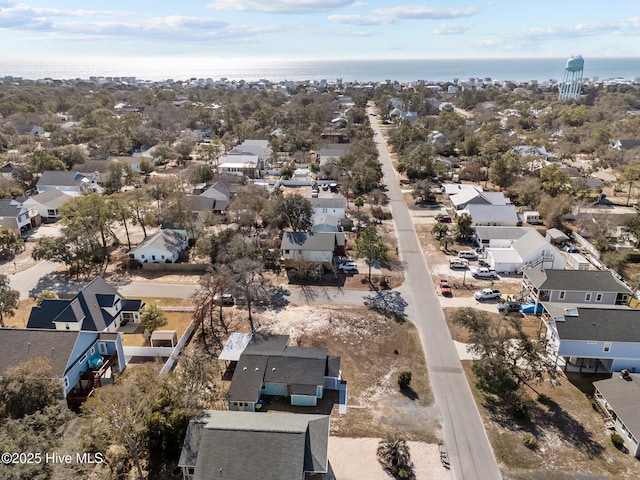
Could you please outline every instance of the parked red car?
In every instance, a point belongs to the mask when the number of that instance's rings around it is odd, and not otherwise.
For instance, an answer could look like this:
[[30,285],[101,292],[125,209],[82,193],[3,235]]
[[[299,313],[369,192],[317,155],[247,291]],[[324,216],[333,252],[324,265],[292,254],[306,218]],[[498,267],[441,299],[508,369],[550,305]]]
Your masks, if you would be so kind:
[[441,292],[443,296],[452,296],[452,291],[450,286],[449,285],[447,280],[441,279],[440,282],[440,286]]

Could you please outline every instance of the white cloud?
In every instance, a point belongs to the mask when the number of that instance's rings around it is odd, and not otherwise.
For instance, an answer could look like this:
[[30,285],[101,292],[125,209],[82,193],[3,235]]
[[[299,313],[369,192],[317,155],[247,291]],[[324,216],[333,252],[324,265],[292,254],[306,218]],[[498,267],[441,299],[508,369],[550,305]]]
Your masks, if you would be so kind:
[[472,16],[480,12],[480,9],[475,7],[457,8],[438,8],[419,5],[408,5],[402,6],[375,9],[374,13],[390,18],[397,19],[447,19]]
[[300,13],[305,14],[309,13],[324,12],[348,6],[353,6],[356,2],[353,0],[215,0],[206,7],[221,10],[228,10],[247,11],[285,14]]
[[336,23],[351,25],[380,25],[392,23],[392,21],[379,16],[355,15],[330,15],[327,19]]
[[433,30],[433,34],[438,35],[457,35],[462,34],[472,28],[472,26],[468,24],[441,23],[438,27]]

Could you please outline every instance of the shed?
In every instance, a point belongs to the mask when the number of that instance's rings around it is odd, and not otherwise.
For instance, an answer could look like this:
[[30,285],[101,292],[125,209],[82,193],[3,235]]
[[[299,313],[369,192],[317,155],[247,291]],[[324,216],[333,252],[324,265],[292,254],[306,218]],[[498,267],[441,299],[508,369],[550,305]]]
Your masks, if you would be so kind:
[[575,270],[590,270],[591,263],[584,256],[579,253],[569,253],[568,255],[567,264],[571,266]]
[[540,215],[538,211],[527,211],[523,213],[524,221],[525,222],[531,224],[535,224],[533,225],[540,223]]
[[569,237],[560,230],[556,228],[552,228],[546,231],[545,239],[550,243],[554,245],[561,245],[565,243],[569,240]]
[[167,347],[165,346],[175,347],[177,343],[177,330],[157,330],[151,333],[150,341],[151,347]]

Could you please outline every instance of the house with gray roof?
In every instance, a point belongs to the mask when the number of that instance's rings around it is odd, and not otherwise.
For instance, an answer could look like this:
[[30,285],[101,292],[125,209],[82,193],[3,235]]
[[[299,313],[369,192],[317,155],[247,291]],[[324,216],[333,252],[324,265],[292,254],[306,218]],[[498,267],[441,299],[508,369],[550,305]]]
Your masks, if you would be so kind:
[[190,421],[185,437],[178,465],[182,470],[184,480],[204,480],[218,478],[234,479],[287,480],[323,479],[329,468],[328,461],[329,415],[219,411],[207,410],[200,416]]
[[212,207],[212,211],[216,213],[223,213],[226,209],[229,203],[231,196],[231,190],[228,184],[223,180],[219,180],[199,194],[200,197],[213,200]]
[[501,205],[485,204],[467,204],[465,208],[460,210],[456,210],[456,215],[468,214],[472,219],[472,226],[518,226],[521,222],[514,205],[510,204]]
[[31,211],[32,210],[36,212],[44,222],[54,222],[60,219],[59,209],[70,199],[74,197],[73,196],[56,189],[52,189],[28,198],[22,202],[23,206]]
[[349,144],[339,143],[335,143],[333,144],[329,144],[323,148],[319,149],[316,154],[317,161],[321,167],[328,164],[333,164],[338,162],[340,158],[349,151]]
[[10,199],[0,199],[0,229],[9,229],[19,235],[31,229],[32,225],[28,209],[24,207],[19,201]]
[[92,193],[103,194],[103,189],[98,183],[99,179],[96,174],[85,174],[75,171],[44,171],[36,184],[38,193],[43,193],[48,190],[55,189],[59,190],[71,196],[78,196],[83,194]]
[[314,215],[330,214],[340,219],[344,219],[346,215],[347,201],[345,197],[339,194],[332,194],[329,196],[322,196],[313,198],[307,198],[310,202],[314,211]]
[[630,454],[640,458],[640,375],[625,373],[627,374],[614,375],[609,379],[600,380],[593,383],[595,389],[594,398],[605,414],[609,421],[613,422],[615,430],[622,438]]
[[181,253],[186,249],[188,245],[186,236],[182,232],[172,229],[163,229],[146,238],[134,248],[128,252],[129,258],[136,260],[141,263],[175,263],[179,258]]
[[328,214],[322,214],[320,215],[315,215],[313,218],[313,224],[311,228],[311,232],[315,233],[330,232],[342,232],[341,221],[338,217]]
[[576,304],[543,302],[545,311],[541,318],[546,328],[546,337],[557,359],[562,358],[565,370],[587,373],[609,373],[623,370],[640,371],[640,310],[635,310],[623,305],[612,305],[599,307],[591,304]]
[[61,398],[65,398],[69,407],[76,407],[88,397],[96,386],[100,386],[103,381],[124,370],[126,365],[120,334],[114,333],[30,328],[24,329],[0,328],[0,378],[16,367],[35,358],[43,358],[51,365],[52,379],[59,381]]
[[229,390],[229,410],[254,411],[262,396],[276,396],[289,398],[291,405],[306,406],[316,406],[317,400],[322,398],[325,389],[338,390],[341,379],[340,357],[329,356],[327,348],[313,347],[290,347],[288,335],[266,335],[254,333],[246,343],[238,358]]
[[[561,253],[552,245],[536,230],[532,228],[522,228],[524,234],[514,240],[508,239],[493,239],[485,250],[487,263],[498,272],[518,272],[527,266],[535,265],[544,269],[564,269],[565,260]],[[504,233],[510,236],[514,231],[509,230]],[[493,227],[497,229],[505,227]]]
[[627,306],[633,293],[630,288],[610,271],[588,270],[554,270],[532,267],[523,269],[522,290],[527,292],[534,303],[545,302],[572,304],[588,304],[594,306]]
[[115,332],[123,325],[130,321],[136,323],[140,321],[140,310],[146,305],[142,300],[134,299],[125,299],[114,287],[110,285],[101,277],[96,277],[71,299],[46,299],[38,306],[32,308],[27,324],[27,328],[80,331],[107,332]]
[[344,255],[346,243],[346,237],[344,232],[298,232],[284,231],[281,242],[281,250],[285,268],[295,267],[302,262],[316,263],[321,264],[330,269],[333,267],[333,257]]

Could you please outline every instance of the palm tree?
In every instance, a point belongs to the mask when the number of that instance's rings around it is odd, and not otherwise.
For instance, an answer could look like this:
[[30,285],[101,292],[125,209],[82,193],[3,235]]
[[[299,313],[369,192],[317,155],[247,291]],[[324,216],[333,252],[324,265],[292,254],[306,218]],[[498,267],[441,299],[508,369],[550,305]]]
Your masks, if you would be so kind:
[[450,246],[454,243],[454,241],[453,237],[446,235],[439,239],[439,243],[441,247],[443,247],[445,252],[449,251]]
[[386,439],[380,441],[377,451],[377,456],[379,460],[390,472],[395,478],[406,479],[413,478],[413,471],[409,449],[405,439],[398,435],[388,435]]

